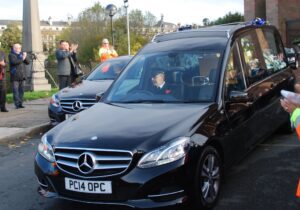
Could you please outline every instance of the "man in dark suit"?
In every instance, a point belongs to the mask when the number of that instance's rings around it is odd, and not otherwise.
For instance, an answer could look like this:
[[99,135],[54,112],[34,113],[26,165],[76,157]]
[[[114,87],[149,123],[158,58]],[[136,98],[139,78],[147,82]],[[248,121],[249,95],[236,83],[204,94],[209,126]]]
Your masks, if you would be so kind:
[[74,78],[71,78],[72,72],[72,67],[73,69],[77,60],[76,53],[78,45],[74,44],[70,46],[69,42],[65,40],[61,40],[60,42],[59,49],[56,50],[57,68],[57,72],[59,83],[59,88],[60,90],[70,85],[71,83],[71,79],[74,81]]
[[153,93],[162,95],[171,94],[172,92],[165,80],[165,73],[162,71],[157,71],[156,73],[155,71],[153,78],[152,76],[152,81],[154,86],[153,89]]

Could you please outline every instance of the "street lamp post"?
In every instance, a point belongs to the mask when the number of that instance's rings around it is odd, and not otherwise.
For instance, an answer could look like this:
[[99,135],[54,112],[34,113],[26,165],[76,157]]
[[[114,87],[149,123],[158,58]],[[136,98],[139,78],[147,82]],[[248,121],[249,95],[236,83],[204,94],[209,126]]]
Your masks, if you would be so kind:
[[128,0],[124,0],[124,7],[126,8],[126,12],[127,26],[127,31],[128,45],[128,55],[129,55],[131,54],[130,49],[130,37],[129,22],[129,18],[128,9],[129,5]]
[[111,29],[112,43],[113,47],[115,45],[114,40],[113,24],[113,23],[112,19],[114,15],[115,15],[117,11],[117,7],[113,4],[110,4],[106,6],[106,10],[108,13],[111,19]]

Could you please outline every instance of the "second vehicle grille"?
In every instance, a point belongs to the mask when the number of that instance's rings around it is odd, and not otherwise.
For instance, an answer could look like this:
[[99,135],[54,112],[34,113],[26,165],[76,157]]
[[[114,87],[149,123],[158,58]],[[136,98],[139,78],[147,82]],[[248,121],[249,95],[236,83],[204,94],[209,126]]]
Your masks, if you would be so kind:
[[62,99],[60,100],[60,104],[64,112],[71,114],[74,114],[91,107],[92,106],[96,103],[96,99],[90,98],[77,98],[79,99],[73,98],[70,98],[66,99]]

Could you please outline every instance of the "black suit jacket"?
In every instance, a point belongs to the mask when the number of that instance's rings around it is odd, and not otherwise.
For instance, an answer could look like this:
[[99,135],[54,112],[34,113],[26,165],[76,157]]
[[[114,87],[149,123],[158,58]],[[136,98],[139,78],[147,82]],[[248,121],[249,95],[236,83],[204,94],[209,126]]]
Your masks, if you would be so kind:
[[171,94],[172,92],[172,91],[167,83],[166,82],[162,88],[161,88],[153,85],[153,92],[156,94],[160,95],[164,95]]

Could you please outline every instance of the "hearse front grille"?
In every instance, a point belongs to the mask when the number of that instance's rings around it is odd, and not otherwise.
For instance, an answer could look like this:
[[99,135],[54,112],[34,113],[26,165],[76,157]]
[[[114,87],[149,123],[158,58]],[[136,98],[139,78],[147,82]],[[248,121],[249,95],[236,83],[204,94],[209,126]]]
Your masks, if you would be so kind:
[[[56,147],[54,153],[57,165],[63,171],[70,174],[74,175],[78,177],[105,177],[117,175],[122,173],[126,171],[130,165],[132,158],[132,154],[130,151],[120,150],[99,149],[87,148]],[[83,166],[87,164],[87,167]],[[85,162],[86,164],[82,164]],[[90,170],[88,169],[93,168]]]

